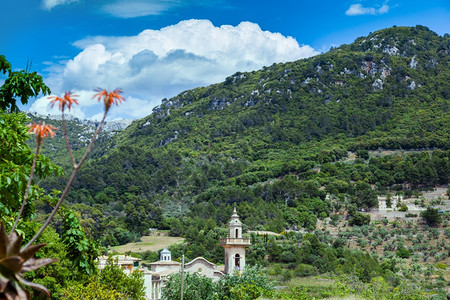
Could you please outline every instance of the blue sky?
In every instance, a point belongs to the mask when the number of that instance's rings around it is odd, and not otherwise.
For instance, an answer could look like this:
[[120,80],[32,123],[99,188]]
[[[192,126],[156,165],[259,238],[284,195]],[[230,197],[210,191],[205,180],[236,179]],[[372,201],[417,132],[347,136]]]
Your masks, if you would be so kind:
[[[74,90],[80,97],[80,106],[71,112],[81,118],[97,118],[101,113],[101,107],[91,100],[92,90],[98,87],[110,89],[121,87],[127,100],[124,105],[111,111],[111,119],[145,117],[165,97],[169,98],[184,90],[219,82],[237,71],[251,71],[276,62],[285,62],[311,56],[326,51],[331,47],[351,42],[356,38],[386,27],[424,25],[441,35],[450,32],[450,0],[371,0],[313,1],[291,0],[268,1],[240,0],[67,0],[4,0],[2,4],[3,15],[0,19],[0,54],[5,55],[15,68],[24,69],[28,61],[32,61],[32,68],[42,75],[54,94],[60,95],[67,90]],[[53,114],[44,97],[30,101],[24,109]]]

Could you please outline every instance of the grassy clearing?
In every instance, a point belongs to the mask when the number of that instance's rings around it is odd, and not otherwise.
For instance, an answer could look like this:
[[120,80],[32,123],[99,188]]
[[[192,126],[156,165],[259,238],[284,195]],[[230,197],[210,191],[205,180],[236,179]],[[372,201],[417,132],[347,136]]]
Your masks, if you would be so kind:
[[166,247],[168,247],[173,244],[181,243],[185,240],[180,237],[172,237],[161,235],[153,235],[149,236],[145,236],[141,238],[142,242],[130,243],[126,243],[128,244],[113,247],[109,250],[112,252],[124,253],[129,251],[134,252],[144,252],[149,250],[152,251],[157,251]]

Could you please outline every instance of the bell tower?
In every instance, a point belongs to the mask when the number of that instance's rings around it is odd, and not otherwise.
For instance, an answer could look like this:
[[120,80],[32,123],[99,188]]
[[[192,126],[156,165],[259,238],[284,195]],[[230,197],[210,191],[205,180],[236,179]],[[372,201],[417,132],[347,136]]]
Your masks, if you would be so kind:
[[228,225],[228,238],[221,238],[220,243],[225,249],[225,274],[232,274],[235,272],[239,273],[244,270],[245,266],[245,248],[251,245],[249,238],[242,238],[242,224],[236,211],[235,207],[232,215],[231,219]]

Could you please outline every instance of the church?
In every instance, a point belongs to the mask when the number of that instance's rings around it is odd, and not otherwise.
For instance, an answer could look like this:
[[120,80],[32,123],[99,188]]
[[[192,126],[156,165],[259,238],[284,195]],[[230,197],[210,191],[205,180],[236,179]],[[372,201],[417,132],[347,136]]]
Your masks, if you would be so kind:
[[[245,269],[245,248],[251,245],[249,238],[242,238],[242,225],[235,207],[228,226],[228,237],[220,239],[220,245],[225,248],[224,266],[218,266],[202,257],[198,257],[189,262],[184,265],[184,272],[197,273],[203,276],[210,278],[214,281],[218,280],[225,274],[241,274]],[[128,257],[119,257],[119,263],[123,268],[125,272],[129,273],[134,269],[141,269],[144,273],[144,285],[147,299],[156,300],[161,299],[161,290],[168,279],[169,275],[180,272],[182,268],[182,264],[176,261],[172,261],[171,252],[167,249],[163,249],[160,254],[160,260],[150,264],[150,269],[139,267],[139,259]],[[99,269],[103,268],[105,264],[106,258],[100,258]]]

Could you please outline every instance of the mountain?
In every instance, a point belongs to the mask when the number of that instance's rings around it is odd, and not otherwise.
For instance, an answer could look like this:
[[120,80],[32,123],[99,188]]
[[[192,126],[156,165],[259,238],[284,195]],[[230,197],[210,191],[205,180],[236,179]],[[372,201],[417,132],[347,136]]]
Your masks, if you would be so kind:
[[[90,160],[80,173],[69,196],[69,202],[93,205],[102,209],[103,214],[130,231],[141,233],[151,226],[172,228],[175,221],[168,217],[184,215],[194,220],[213,218],[219,225],[227,222],[233,205],[238,205],[244,222],[253,229],[259,226],[278,231],[290,226],[312,227],[317,219],[328,216],[336,208],[325,197],[330,191],[354,202],[359,208],[373,206],[373,187],[382,190],[397,185],[414,187],[448,182],[450,73],[449,66],[450,35],[440,36],[423,26],[387,28],[357,39],[354,43],[335,48],[326,53],[294,62],[275,64],[257,71],[234,74],[221,83],[186,91],[170,99],[164,99],[151,115],[133,122],[127,127],[96,146]],[[367,150],[380,149],[438,150],[429,156],[415,153],[397,158],[364,160]],[[359,161],[345,163],[349,151],[359,151]],[[48,188],[58,186],[58,179],[42,183]],[[104,225],[100,231],[109,229]]]
[[[42,115],[35,113],[28,113],[27,115],[33,123],[45,122],[59,129],[55,133],[57,138],[48,140],[43,145],[43,152],[48,157],[62,166],[68,168],[71,164],[70,159],[67,155],[67,150],[65,141],[63,137],[61,115]],[[99,121],[83,120],[69,114],[68,113],[65,117],[68,136],[73,150],[77,157],[81,157],[89,143],[93,132],[94,132],[99,124]],[[128,126],[133,120],[115,120],[113,121],[106,121],[97,141],[97,146],[102,147],[103,143],[114,135]],[[30,139],[29,143],[35,148],[35,143],[34,139]]]

